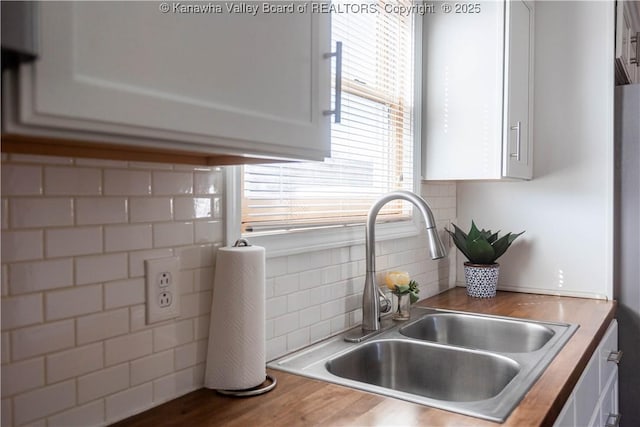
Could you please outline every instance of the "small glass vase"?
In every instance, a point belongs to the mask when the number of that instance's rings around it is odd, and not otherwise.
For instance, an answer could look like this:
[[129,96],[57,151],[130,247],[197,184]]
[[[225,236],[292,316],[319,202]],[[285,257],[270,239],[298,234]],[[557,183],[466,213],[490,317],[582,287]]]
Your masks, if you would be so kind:
[[399,295],[394,293],[393,304],[393,313],[392,318],[393,320],[402,321],[409,320],[410,316],[410,294],[401,294]]

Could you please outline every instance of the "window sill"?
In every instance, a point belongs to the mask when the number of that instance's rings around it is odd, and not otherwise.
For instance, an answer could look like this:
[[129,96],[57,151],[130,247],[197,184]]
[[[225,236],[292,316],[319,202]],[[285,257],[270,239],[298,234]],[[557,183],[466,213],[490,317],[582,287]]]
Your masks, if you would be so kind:
[[[365,244],[365,225],[352,225],[325,229],[290,231],[276,234],[250,235],[243,235],[242,237],[248,239],[251,243],[266,248],[266,258],[279,257],[322,250]],[[396,223],[376,224],[376,242],[382,241],[417,236],[420,230],[414,220],[409,220]]]

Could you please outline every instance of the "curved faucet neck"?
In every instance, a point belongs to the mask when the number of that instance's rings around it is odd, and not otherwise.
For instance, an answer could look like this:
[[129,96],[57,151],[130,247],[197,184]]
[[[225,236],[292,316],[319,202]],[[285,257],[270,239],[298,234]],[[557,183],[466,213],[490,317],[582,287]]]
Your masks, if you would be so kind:
[[375,224],[378,213],[385,204],[393,200],[400,199],[409,201],[422,213],[426,226],[431,255],[433,259],[441,258],[447,255],[443,245],[437,233],[435,222],[431,210],[425,201],[419,196],[414,193],[407,191],[394,191],[381,196],[371,207],[368,213],[365,229],[366,273],[363,295],[363,318],[362,329],[369,331],[378,331],[380,328],[380,308],[379,295],[380,291],[376,284],[375,275]]

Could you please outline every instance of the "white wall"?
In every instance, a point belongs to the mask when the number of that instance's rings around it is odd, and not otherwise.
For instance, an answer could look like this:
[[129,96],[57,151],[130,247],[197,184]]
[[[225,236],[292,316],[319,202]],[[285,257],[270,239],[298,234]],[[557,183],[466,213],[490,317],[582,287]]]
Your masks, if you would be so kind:
[[527,231],[499,261],[501,265],[500,288],[526,291],[598,297],[612,297],[613,181],[613,93],[614,3],[609,1],[572,1],[564,2],[538,1],[535,5],[534,179],[528,182],[471,182],[458,184],[458,219],[462,227],[469,227],[472,218],[482,227],[516,232]]

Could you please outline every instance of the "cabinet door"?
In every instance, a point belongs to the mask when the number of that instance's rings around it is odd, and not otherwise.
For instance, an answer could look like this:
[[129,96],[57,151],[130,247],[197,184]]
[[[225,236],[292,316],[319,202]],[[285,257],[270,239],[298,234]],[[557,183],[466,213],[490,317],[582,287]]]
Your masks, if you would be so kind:
[[[35,64],[23,66],[20,72],[20,118],[23,124],[55,130],[80,131],[96,136],[98,140],[116,140],[126,135],[130,144],[163,146],[178,141],[181,147],[207,151],[214,147],[220,152],[241,153],[320,159],[329,154],[330,119],[321,112],[330,108],[330,59],[322,56],[330,50],[330,25],[328,15],[297,9],[272,14],[264,10],[266,2],[223,2],[199,3],[200,14],[193,10],[194,4],[171,2],[40,2],[41,56]],[[229,12],[228,7],[241,8]]]
[[505,94],[506,116],[504,121],[503,156],[503,166],[502,175],[506,177],[529,179],[532,175],[532,151],[531,140],[532,112],[533,50],[533,11],[530,4],[519,0],[506,2],[507,6],[508,25],[506,29],[505,44]]
[[[425,160],[425,178],[431,180],[472,179],[499,179],[501,174],[501,153],[503,102],[504,2],[486,1],[479,3],[479,13],[434,13],[425,15],[423,29],[423,135]],[[436,2],[435,8],[440,11],[447,2]]]
[[600,409],[601,413],[600,426],[616,426],[620,418],[618,398],[618,374],[616,370],[609,380],[608,384],[603,393],[603,395]]

